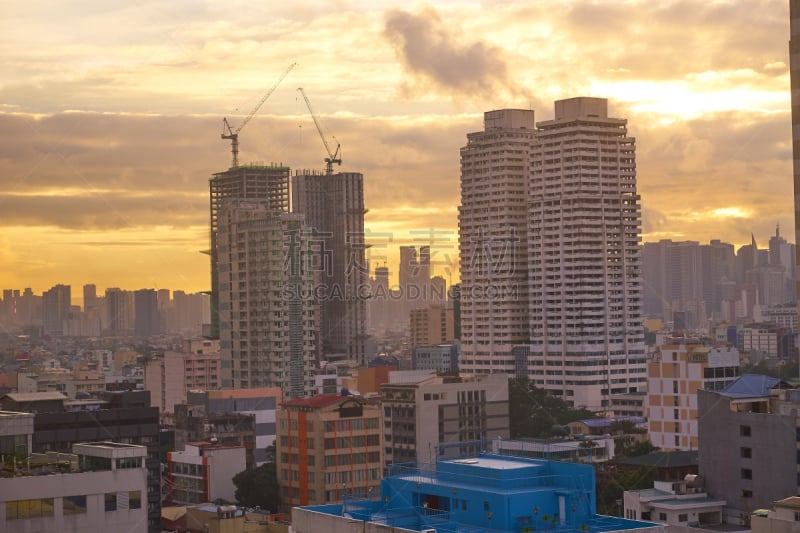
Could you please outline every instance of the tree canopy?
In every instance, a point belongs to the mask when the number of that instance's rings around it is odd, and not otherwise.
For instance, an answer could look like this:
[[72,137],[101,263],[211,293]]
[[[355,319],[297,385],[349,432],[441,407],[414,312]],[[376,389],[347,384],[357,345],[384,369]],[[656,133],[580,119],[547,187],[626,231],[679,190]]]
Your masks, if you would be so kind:
[[[258,467],[245,470],[233,476],[233,482],[236,488],[235,495],[238,504],[247,507],[259,507],[274,513],[279,512],[281,503],[280,490],[278,485],[276,463],[268,462]],[[272,446],[272,457],[274,457],[274,446]]]
[[542,438],[560,435],[564,435],[563,425],[573,421],[595,417],[594,413],[584,408],[575,409],[567,402],[535,386],[526,379],[512,378],[509,382],[509,396],[510,434],[511,438]]

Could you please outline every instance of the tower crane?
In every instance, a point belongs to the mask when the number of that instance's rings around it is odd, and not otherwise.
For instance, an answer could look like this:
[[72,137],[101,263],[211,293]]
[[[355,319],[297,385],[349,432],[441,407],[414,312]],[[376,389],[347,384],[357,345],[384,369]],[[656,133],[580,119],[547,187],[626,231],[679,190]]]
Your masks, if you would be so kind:
[[232,167],[238,166],[239,138],[239,132],[243,129],[282,81],[297,64],[296,62],[290,65],[282,74],[272,87],[266,93],[234,132],[226,118],[223,119],[223,131],[220,137],[225,140],[231,139]]
[[309,100],[302,87],[297,89],[302,95],[324,145],[328,156],[325,160],[326,166],[326,175],[332,175],[333,171],[333,164],[335,163],[341,165],[342,162],[340,152],[340,145],[337,141],[337,146],[335,152],[332,153],[318,120],[313,111]]

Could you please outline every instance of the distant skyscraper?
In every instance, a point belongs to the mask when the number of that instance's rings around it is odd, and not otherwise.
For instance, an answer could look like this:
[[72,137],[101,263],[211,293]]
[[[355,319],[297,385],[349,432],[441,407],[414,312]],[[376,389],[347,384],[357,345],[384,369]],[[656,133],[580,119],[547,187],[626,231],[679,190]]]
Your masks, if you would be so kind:
[[217,270],[219,294],[220,340],[222,360],[222,388],[281,387],[288,397],[301,397],[313,390],[313,372],[317,365],[317,333],[318,329],[317,306],[314,300],[313,242],[309,237],[310,232],[303,223],[303,216],[272,209],[269,202],[230,200],[220,205],[217,232]]
[[649,316],[661,317],[671,324],[674,320],[674,314],[679,313],[685,318],[684,327],[694,329],[705,324],[707,313],[703,296],[703,276],[702,249],[697,241],[674,242],[667,239],[656,243],[645,243],[643,247],[642,264],[644,287],[644,311]]
[[43,331],[45,335],[61,335],[64,333],[63,324],[70,311],[71,299],[71,286],[59,284],[44,292],[42,300],[42,315]]
[[157,292],[153,289],[142,289],[134,292],[134,310],[135,314],[134,329],[137,336],[147,337],[157,335],[160,331],[160,325]]
[[217,263],[217,248],[216,238],[219,210],[223,202],[229,199],[246,199],[266,202],[270,209],[285,212],[289,212],[289,180],[290,168],[285,166],[241,165],[213,175],[209,182],[210,190],[210,240],[211,272],[211,326],[210,337],[219,338],[219,325],[218,292],[216,271]]
[[640,238],[641,216],[636,189],[635,140],[627,135],[626,120],[607,117],[607,100],[598,98],[574,98],[555,102],[555,119],[533,125],[533,111],[501,110],[485,113],[485,131],[469,134],[467,146],[462,149],[462,204],[460,209],[462,369],[466,371],[512,373],[530,378],[534,383],[578,406],[600,409],[608,405],[609,395],[637,390],[646,383],[644,339],[641,318]]
[[365,348],[366,330],[366,299],[369,293],[368,278],[368,267],[365,259],[363,177],[361,173],[337,173],[329,175],[306,171],[292,176],[292,212],[304,214],[306,224],[313,232],[319,253],[316,262],[320,283],[317,295],[321,301],[321,333],[320,338],[322,357],[326,360],[350,359],[365,367],[367,363]]
[[389,269],[385,266],[376,266],[374,270],[374,277],[371,281],[370,292],[371,297],[368,301],[368,312],[367,316],[368,320],[368,331],[375,333],[382,333],[391,328],[391,308],[392,304],[389,283]]
[[87,284],[83,286],[83,311],[88,311],[89,309],[96,308],[97,304],[97,290],[95,284]]
[[107,319],[103,322],[108,325],[105,329],[108,334],[113,335],[127,335],[132,333],[134,329],[134,302],[132,297],[132,293],[116,288],[107,288],[105,294],[105,302],[107,310]]

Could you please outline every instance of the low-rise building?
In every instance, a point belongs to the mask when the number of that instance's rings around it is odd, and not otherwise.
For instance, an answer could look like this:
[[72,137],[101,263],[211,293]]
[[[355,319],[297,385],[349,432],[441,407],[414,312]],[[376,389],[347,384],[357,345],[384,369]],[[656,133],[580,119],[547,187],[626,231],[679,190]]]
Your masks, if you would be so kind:
[[16,463],[11,471],[4,467],[0,481],[0,531],[53,531],[64,532],[107,531],[144,532],[148,531],[147,507],[145,502],[147,490],[147,472],[144,461],[148,451],[145,447],[111,442],[74,443],[71,454],[54,453],[34,454],[26,458],[24,464]]
[[715,526],[722,523],[722,509],[728,503],[724,500],[711,498],[704,490],[702,477],[695,475],[687,475],[685,480],[679,481],[655,481],[652,489],[625,491],[623,497],[625,518],[637,520],[649,520],[665,524],[680,526],[700,527]]
[[492,452],[496,454],[542,459],[588,463],[602,462],[614,459],[615,449],[614,438],[608,434],[599,436],[591,436],[580,439],[527,439],[523,440],[507,439],[493,439],[492,444]]
[[751,527],[752,533],[796,533],[800,532],[800,496],[792,496],[787,498],[773,502],[771,510],[763,509],[754,511],[751,517]]
[[594,466],[588,465],[485,454],[456,459],[440,460],[433,464],[390,466],[381,486],[380,498],[365,500],[346,499],[342,504],[304,507],[295,507],[292,512],[293,527],[296,533],[316,533],[324,531],[377,533],[381,531],[408,532],[441,531],[490,531],[494,533],[513,533],[522,531],[591,533],[641,529],[654,532],[666,530],[652,523],[596,515]]
[[235,501],[235,486],[232,478],[246,468],[244,447],[220,444],[213,441],[188,443],[184,451],[168,452],[167,459],[166,501],[172,504],[183,505],[193,505],[218,500]]
[[423,461],[434,462],[439,458],[458,457],[482,451],[482,442],[488,443],[493,438],[508,438],[510,434],[508,395],[508,376],[504,374],[486,374],[436,375],[435,371],[399,371],[390,373],[390,382],[381,387],[382,392],[385,464]]

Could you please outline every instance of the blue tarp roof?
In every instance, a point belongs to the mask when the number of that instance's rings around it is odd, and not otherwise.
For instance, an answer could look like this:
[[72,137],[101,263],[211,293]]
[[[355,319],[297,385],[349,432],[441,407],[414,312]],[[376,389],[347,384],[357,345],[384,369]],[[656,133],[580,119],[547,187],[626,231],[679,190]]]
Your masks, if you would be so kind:
[[757,398],[769,396],[769,389],[774,387],[782,381],[779,379],[764,375],[754,374],[746,374],[741,376],[719,393],[723,395],[732,398]]

